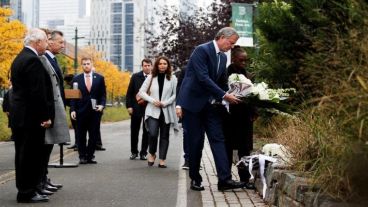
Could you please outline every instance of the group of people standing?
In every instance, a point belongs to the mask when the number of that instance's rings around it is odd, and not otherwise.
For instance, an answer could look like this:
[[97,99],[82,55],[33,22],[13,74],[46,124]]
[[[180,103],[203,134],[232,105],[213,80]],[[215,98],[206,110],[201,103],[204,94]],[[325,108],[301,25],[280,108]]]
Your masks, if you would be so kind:
[[[232,49],[239,36],[233,28],[225,27],[217,33],[214,40],[196,47],[191,56],[179,84],[177,78],[173,73],[170,60],[163,56],[157,57],[154,63],[148,59],[142,59],[142,72],[134,73],[129,84],[126,99],[126,106],[131,117],[131,161],[139,156],[141,160],[146,160],[149,167],[155,164],[158,150],[158,168],[167,168],[166,160],[170,139],[170,129],[178,130],[178,119],[182,119],[184,138],[185,165],[189,170],[192,190],[199,191],[204,190],[201,176],[199,172],[205,135],[207,135],[215,161],[218,178],[218,190],[225,190],[237,188],[254,188],[249,183],[249,172],[239,169],[240,182],[231,179],[232,151],[238,145],[239,156],[249,155],[252,148],[252,136],[254,109],[250,106],[245,105],[236,97],[228,92],[228,76],[232,73],[241,73],[251,78],[245,69],[246,53],[240,47],[232,50],[232,64],[226,69],[227,58],[224,53]],[[12,91],[9,116],[15,147],[16,185],[18,189],[17,202],[44,202],[49,200],[48,196],[60,189],[63,185],[52,183],[47,174],[47,167],[54,144],[60,144],[71,141],[66,120],[65,108],[66,104],[63,85],[63,76],[55,56],[64,49],[63,32],[34,29],[30,29],[25,38],[25,46],[12,63],[11,72]],[[93,70],[92,58],[85,57],[81,60],[83,72],[73,78],[72,83],[77,83],[82,95],[81,99],[71,99],[70,104],[70,117],[77,122],[76,132],[80,164],[97,164],[94,154],[100,134],[100,124],[102,113],[106,103],[106,90],[104,77]],[[138,139],[141,122],[143,127],[141,150],[138,151]],[[222,99],[230,103],[230,114],[224,111]],[[145,104],[138,104],[139,99],[145,100]],[[87,142],[87,131],[89,138]]]
[[[42,29],[30,29],[26,35],[24,42],[25,47],[16,57],[11,65],[10,76],[12,87],[9,97],[9,121],[15,146],[15,160],[16,186],[18,190],[17,201],[23,203],[47,202],[52,194],[62,188],[61,184],[53,183],[48,176],[48,164],[54,144],[62,144],[70,142],[70,138],[65,109],[67,103],[64,92],[64,82],[63,75],[55,55],[59,54],[66,47],[62,31]],[[78,82],[83,98],[71,101],[71,117],[77,120],[78,147],[81,164],[96,163],[94,159],[94,152],[96,136],[96,132],[105,103],[106,96],[104,78],[99,74],[91,72],[92,64],[91,58],[82,58],[83,73],[73,78],[73,82]],[[86,142],[86,130],[89,134],[89,143]],[[92,108],[92,98],[96,103],[96,108]],[[93,150],[88,149],[93,144]],[[90,74],[89,79],[84,77]]]
[[[239,73],[251,78],[244,67],[247,57],[246,52],[240,48],[235,48],[232,53],[232,63],[227,70],[227,58],[224,53],[233,48],[239,37],[234,28],[224,27],[217,33],[214,40],[196,47],[191,56],[178,86],[176,77],[172,75],[170,61],[165,57],[158,57],[150,74],[147,64],[150,65],[151,61],[147,59],[142,61],[143,71],[133,74],[127,93],[127,108],[132,117],[131,124],[131,140],[132,146],[130,159],[138,158],[138,151],[137,147],[140,124],[143,118],[143,135],[140,156],[141,160],[146,160],[147,142],[149,147],[148,165],[152,167],[156,158],[158,131],[160,132],[159,157],[158,167],[167,168],[165,161],[169,143],[169,128],[177,129],[178,118],[182,119],[184,143],[184,155],[185,161],[183,168],[189,168],[189,175],[191,179],[191,189],[197,191],[203,191],[202,178],[199,172],[205,135],[207,135],[215,161],[218,178],[218,189],[222,191],[237,188],[255,188],[249,182],[249,172],[239,169],[240,182],[232,180],[231,176],[232,154],[235,145],[237,147],[239,157],[249,155],[253,145],[252,141],[253,131],[254,108],[243,103],[232,94],[227,93],[228,89],[228,76],[232,73]],[[147,101],[147,106],[138,105],[136,94]],[[230,103],[230,114],[226,112],[222,99]]]

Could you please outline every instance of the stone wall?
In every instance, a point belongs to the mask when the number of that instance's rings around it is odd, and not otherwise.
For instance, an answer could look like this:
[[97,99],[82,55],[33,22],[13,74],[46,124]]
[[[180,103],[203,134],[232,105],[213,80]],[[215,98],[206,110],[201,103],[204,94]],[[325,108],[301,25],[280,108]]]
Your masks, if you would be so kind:
[[[267,184],[267,188],[266,192],[265,201],[269,206],[292,207],[357,207],[362,205],[356,205],[338,202],[327,196],[320,193],[319,187],[312,187],[310,180],[307,178],[300,176],[295,172],[283,169],[278,169],[270,164],[267,168],[265,173]],[[256,176],[255,184],[258,192],[262,195],[263,186],[259,175],[259,171],[252,171]]]

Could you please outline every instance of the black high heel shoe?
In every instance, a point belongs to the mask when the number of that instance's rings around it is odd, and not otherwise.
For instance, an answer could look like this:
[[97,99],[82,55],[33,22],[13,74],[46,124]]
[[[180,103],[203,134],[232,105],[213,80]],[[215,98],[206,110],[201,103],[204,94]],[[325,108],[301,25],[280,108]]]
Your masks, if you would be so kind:
[[153,158],[153,162],[149,161],[149,159],[147,159],[148,161],[148,166],[153,166],[156,158],[156,155],[152,156],[150,153],[150,158]]
[[167,168],[167,165],[163,164],[164,165],[158,164],[158,167],[161,168]]

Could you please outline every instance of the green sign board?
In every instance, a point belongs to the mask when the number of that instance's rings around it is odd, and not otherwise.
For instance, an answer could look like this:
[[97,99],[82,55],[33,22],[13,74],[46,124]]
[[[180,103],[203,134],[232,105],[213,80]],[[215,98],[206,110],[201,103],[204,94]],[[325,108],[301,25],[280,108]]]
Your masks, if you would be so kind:
[[239,3],[232,3],[232,26],[238,33],[240,37],[237,44],[241,45],[242,46],[253,46],[253,4]]

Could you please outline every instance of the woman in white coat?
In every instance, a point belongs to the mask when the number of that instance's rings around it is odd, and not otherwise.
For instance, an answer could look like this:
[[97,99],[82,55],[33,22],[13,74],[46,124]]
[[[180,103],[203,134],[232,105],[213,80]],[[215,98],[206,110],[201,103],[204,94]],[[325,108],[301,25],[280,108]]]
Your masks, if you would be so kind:
[[147,158],[149,166],[153,166],[156,158],[157,145],[158,141],[158,134],[160,134],[159,147],[159,162],[158,167],[162,168],[166,168],[167,166],[165,162],[169,144],[169,137],[170,125],[177,129],[177,119],[175,111],[176,88],[177,82],[176,77],[172,75],[172,70],[170,62],[168,58],[161,56],[156,59],[151,75],[147,77],[139,91],[139,96],[148,102],[145,112],[145,121],[149,136],[149,155]]

